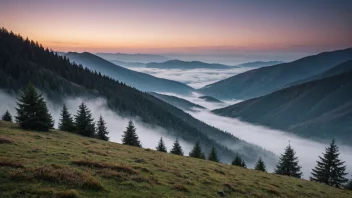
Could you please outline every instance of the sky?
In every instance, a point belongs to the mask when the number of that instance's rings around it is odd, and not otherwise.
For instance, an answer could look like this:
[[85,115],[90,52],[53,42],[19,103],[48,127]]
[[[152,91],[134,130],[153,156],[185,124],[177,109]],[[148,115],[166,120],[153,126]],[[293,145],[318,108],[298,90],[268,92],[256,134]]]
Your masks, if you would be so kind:
[[50,0],[0,0],[0,25],[24,36],[37,41],[50,48],[57,51],[74,51],[140,53],[165,54],[177,56],[193,54],[201,56],[231,56],[235,55],[244,56],[250,54],[261,54],[258,58],[273,54],[282,54],[281,59],[293,59],[306,54],[352,47],[352,0],[306,0],[296,1],[268,0],[264,1],[260,0],[195,0],[191,1],[185,0],[128,0],[124,1],[118,0],[62,0],[58,1]]

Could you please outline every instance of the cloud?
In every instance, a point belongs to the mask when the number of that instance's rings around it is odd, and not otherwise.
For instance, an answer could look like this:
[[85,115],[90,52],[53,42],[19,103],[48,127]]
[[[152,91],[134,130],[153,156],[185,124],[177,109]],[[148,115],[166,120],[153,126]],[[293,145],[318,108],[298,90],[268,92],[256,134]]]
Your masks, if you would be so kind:
[[146,68],[134,68],[130,67],[129,69],[134,70],[140,72],[147,73],[156,77],[163,78],[180,82],[184,83],[194,88],[200,88],[204,86],[218,81],[249,70],[251,69],[247,68],[236,68],[223,70],[219,69],[193,69],[189,70],[177,69],[168,69]]

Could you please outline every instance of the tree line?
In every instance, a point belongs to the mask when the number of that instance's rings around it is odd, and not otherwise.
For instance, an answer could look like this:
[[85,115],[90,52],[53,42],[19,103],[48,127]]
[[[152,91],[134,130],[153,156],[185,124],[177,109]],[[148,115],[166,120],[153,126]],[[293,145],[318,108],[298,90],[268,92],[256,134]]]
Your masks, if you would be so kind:
[[[38,93],[32,84],[28,84],[22,91],[18,99],[17,104],[15,120],[21,128],[28,130],[48,131],[53,128],[54,122],[42,95]],[[76,116],[72,116],[65,105],[63,105],[60,116],[58,130],[70,132],[107,141],[109,140],[106,123],[101,115],[96,124],[89,109],[83,102],[79,106]],[[339,159],[339,150],[334,140],[330,144],[325,150],[323,156],[319,156],[316,167],[312,170],[310,178],[311,181],[323,183],[331,186],[340,188],[348,182],[346,170],[345,162]],[[301,167],[295,152],[289,143],[275,168],[274,173],[298,178],[302,177]],[[130,120],[122,136],[122,144],[139,147],[142,147],[133,122]],[[198,140],[189,154],[189,157],[201,159],[207,159],[216,162],[220,162],[215,146],[213,147],[207,157],[202,149]],[[169,153],[183,156],[184,153],[178,139],[176,139]],[[237,154],[231,165],[247,168],[245,161]],[[267,172],[266,166],[263,160],[259,158],[254,168],[255,170]],[[156,149],[158,151],[163,152],[167,152],[166,146],[161,136]],[[12,116],[7,110],[2,116],[2,120],[12,122]],[[344,187],[352,189],[352,180]]]

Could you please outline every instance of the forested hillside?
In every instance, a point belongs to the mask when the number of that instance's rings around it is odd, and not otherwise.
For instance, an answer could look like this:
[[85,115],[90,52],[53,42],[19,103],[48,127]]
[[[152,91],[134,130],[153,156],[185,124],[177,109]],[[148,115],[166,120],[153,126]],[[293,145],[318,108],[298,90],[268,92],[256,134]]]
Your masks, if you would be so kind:
[[182,83],[170,80],[155,77],[151,75],[127,69],[123,67],[114,64],[95,55],[88,52],[80,53],[72,52],[68,52],[65,56],[76,63],[82,65],[90,70],[99,72],[104,75],[108,76],[114,79],[136,88],[139,90],[145,91],[172,92],[180,94],[188,94],[195,90],[194,89]]
[[[79,65],[71,63],[66,57],[58,56],[52,51],[43,47],[39,44],[9,32],[5,29],[1,29],[0,34],[0,89],[10,92],[17,93],[25,85],[30,82],[35,85],[38,89],[47,94],[49,99],[56,101],[60,103],[65,96],[95,96],[104,97],[107,101],[109,107],[123,116],[138,116],[144,122],[160,126],[168,130],[169,134],[183,139],[188,142],[193,143],[199,140],[207,153],[213,145],[218,149],[222,161],[227,162],[231,161],[237,151],[248,163],[253,162],[260,156],[274,156],[270,153],[260,148],[247,143],[229,134],[209,126],[195,119],[181,110],[166,103],[146,93],[141,92],[124,84],[96,72],[93,72]],[[233,145],[240,145],[230,150],[220,144],[224,138]]]
[[328,140],[334,138],[348,145],[352,145],[351,133],[352,129],[352,71],[337,75],[309,82],[283,89],[267,95],[242,102],[222,109],[212,111],[222,116],[237,117],[248,122],[264,125],[274,128],[292,132],[299,135],[319,140],[323,139]]
[[288,84],[311,77],[328,70],[339,64],[352,59],[352,48],[348,48],[348,49],[326,52],[315,55],[302,58],[292,62],[279,64],[277,65],[266,67],[262,67],[258,69],[254,69],[231,77],[206,86],[198,90],[205,95],[213,96],[219,99],[241,99],[243,100],[265,95],[283,88]]

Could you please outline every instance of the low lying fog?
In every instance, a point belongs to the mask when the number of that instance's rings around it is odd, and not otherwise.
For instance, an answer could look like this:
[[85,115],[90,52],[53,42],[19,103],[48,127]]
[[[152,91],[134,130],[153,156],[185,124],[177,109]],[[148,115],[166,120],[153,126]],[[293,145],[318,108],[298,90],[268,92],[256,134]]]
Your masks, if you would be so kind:
[[[290,143],[293,148],[294,148],[299,159],[299,165],[302,166],[303,178],[309,178],[311,170],[316,164],[316,160],[318,160],[318,156],[321,156],[328,144],[324,144],[314,141],[298,137],[290,133],[271,129],[261,126],[255,125],[241,121],[237,119],[224,117],[216,115],[207,110],[203,110],[197,109],[197,111],[192,111],[186,112],[194,117],[210,125],[230,133],[239,138],[251,143],[258,145],[267,150],[271,151],[279,156],[284,152],[284,148]],[[346,161],[348,175],[348,179],[352,173],[352,148],[347,146],[342,145],[337,142],[341,155],[340,154],[341,159]],[[178,96],[191,101],[197,104],[206,106],[202,100],[199,104],[199,97],[198,99],[195,94],[193,98],[189,97]],[[237,101],[227,101],[227,105],[239,102]],[[214,104],[208,104],[209,109],[213,109]],[[270,172],[274,171],[274,167],[268,167]]]
[[147,73],[156,77],[163,78],[180,82],[184,83],[196,89],[204,87],[204,86],[232,76],[250,70],[249,68],[244,68],[222,69],[193,69],[189,70],[179,69],[159,69],[155,68],[133,67],[135,68],[130,67],[129,69],[134,70],[140,72]]
[[[83,100],[90,110],[95,121],[97,121],[101,114],[106,123],[109,132],[110,141],[115,142],[121,143],[122,135],[125,130],[127,125],[130,118],[125,118],[120,116],[114,112],[107,108],[106,101],[101,98],[96,99],[78,98],[69,98],[65,100],[65,102],[71,114],[75,115],[79,106]],[[143,148],[148,148],[155,149],[160,138],[162,137],[167,147],[168,151],[172,148],[173,143],[177,137],[172,137],[166,134],[166,130],[160,127],[146,124],[140,122],[138,118],[132,118],[136,128],[136,131],[140,139]],[[0,91],[0,116],[7,110],[11,113],[12,117],[16,115],[16,111],[15,109],[17,106],[15,97]],[[55,121],[55,128],[57,128],[60,116],[62,106],[54,104],[50,101],[46,100],[49,110]],[[184,151],[184,153],[188,155],[193,146],[187,143],[183,140],[179,139],[181,145]]]

